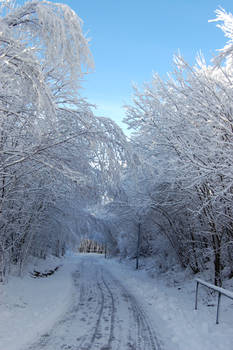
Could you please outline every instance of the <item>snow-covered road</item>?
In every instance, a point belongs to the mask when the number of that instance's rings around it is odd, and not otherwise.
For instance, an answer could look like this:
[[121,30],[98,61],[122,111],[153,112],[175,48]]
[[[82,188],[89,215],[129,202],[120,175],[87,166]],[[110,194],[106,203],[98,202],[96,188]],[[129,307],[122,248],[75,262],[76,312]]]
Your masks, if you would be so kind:
[[105,268],[104,264],[99,264],[99,259],[94,256],[90,256],[87,258],[82,259],[73,275],[75,290],[72,297],[73,301],[69,309],[65,314],[54,326],[49,332],[45,334],[35,343],[30,346],[27,350],[56,350],[60,349],[64,350],[68,349],[73,350],[92,350],[96,349],[101,350],[158,350],[161,348],[149,319],[133,295]]
[[[232,326],[232,301],[226,298],[221,301],[220,325],[215,325],[216,308],[208,305],[216,305],[216,296],[209,296],[204,288],[200,289],[198,310],[194,311],[195,289],[195,284],[191,275],[184,279],[184,271],[176,269],[172,275],[156,274],[152,277],[151,272],[155,273],[157,267],[153,262],[152,269],[149,268],[153,260],[141,261],[141,266],[147,266],[136,271],[134,260],[125,260],[121,262],[118,258],[105,260],[103,256],[88,254],[72,254],[62,259],[50,257],[46,260],[36,259],[28,265],[28,269],[23,278],[11,276],[8,283],[0,286],[0,350],[88,350],[110,350],[129,350],[135,349],[148,350],[152,349],[175,350],[232,350],[233,339]],[[32,278],[30,272],[34,270],[43,271],[51,269],[59,265],[63,266],[53,275],[46,278]]]

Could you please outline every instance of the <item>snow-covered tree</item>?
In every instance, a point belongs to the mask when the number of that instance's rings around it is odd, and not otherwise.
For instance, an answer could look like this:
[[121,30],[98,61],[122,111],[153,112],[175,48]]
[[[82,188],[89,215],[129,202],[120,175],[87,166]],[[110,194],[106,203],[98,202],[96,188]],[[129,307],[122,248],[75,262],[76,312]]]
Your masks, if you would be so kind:
[[125,120],[129,127],[135,131],[132,140],[133,145],[140,157],[144,175],[141,180],[145,185],[140,188],[135,188],[134,197],[144,201],[145,208],[152,210],[151,221],[155,220],[158,231],[163,232],[178,256],[183,266],[190,266],[194,272],[198,272],[213,261],[215,283],[221,285],[222,273],[228,273],[232,265],[232,258],[229,254],[229,247],[232,247],[232,191],[233,185],[232,152],[233,98],[232,35],[233,17],[222,10],[217,10],[217,20],[221,20],[225,23],[221,27],[229,40],[227,45],[214,60],[213,66],[207,66],[202,55],[198,56],[194,67],[189,66],[181,56],[177,55],[174,60],[175,70],[165,81],[155,74],[151,84],[145,84],[143,91],[135,88],[134,101],[133,106],[127,106],[127,115]]
[[124,165],[124,149],[126,142],[123,134],[115,124],[106,119],[98,118],[93,115],[89,104],[79,94],[82,77],[94,65],[88,42],[82,31],[82,21],[74,11],[66,5],[44,1],[32,1],[16,7],[13,1],[1,2],[0,30],[0,215],[0,270],[3,278],[11,263],[18,264],[21,272],[29,254],[45,257],[47,253],[63,254],[66,246],[80,234],[79,225],[84,211],[88,212],[88,208],[108,197],[118,168]]

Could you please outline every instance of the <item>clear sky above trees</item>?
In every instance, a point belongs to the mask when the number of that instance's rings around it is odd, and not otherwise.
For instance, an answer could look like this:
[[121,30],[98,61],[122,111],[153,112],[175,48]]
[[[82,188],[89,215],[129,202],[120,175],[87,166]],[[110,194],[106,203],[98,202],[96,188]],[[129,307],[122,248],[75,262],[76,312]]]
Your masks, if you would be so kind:
[[95,72],[87,77],[87,81],[84,85],[85,89],[83,93],[91,102],[98,105],[97,114],[108,116],[118,121],[122,118],[124,112],[121,106],[129,101],[132,91],[131,86],[133,81],[141,85],[144,81],[150,80],[153,71],[163,75],[172,69],[172,57],[179,49],[184,57],[189,63],[193,62],[197,52],[201,50],[209,60],[214,53],[216,49],[223,47],[226,40],[220,30],[214,24],[207,21],[215,17],[214,11],[220,6],[229,12],[233,12],[233,4],[231,0],[148,0],[144,1],[138,0],[120,0],[116,1],[110,0],[62,0],[67,4],[84,20],[84,30],[91,39],[91,47],[95,62]]

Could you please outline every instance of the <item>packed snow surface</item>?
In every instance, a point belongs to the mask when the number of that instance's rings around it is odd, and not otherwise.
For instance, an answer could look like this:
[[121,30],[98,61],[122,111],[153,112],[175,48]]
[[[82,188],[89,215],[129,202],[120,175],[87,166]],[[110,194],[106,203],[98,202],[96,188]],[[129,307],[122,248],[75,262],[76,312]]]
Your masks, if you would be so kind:
[[194,311],[195,283],[194,279],[184,280],[184,275],[177,271],[176,282],[157,275],[151,276],[146,269],[136,271],[132,261],[121,262],[115,259],[106,259],[102,256],[90,254],[67,257],[61,260],[51,260],[38,263],[37,269],[43,270],[63,264],[54,274],[46,278],[32,278],[29,273],[22,278],[11,277],[8,284],[0,285],[0,350],[11,350],[47,350],[70,349],[129,350],[127,349],[154,350],[233,350],[233,332],[232,328],[233,310],[232,299],[222,298],[220,321],[220,325],[215,324],[217,297],[208,294],[205,287],[199,289],[198,311]]

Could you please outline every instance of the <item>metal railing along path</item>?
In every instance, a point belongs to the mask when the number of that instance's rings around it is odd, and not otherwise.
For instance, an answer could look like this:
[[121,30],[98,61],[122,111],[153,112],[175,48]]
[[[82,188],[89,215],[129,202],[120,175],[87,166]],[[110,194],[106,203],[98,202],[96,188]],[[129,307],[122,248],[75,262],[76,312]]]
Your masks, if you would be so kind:
[[217,311],[216,320],[216,324],[219,324],[219,311],[220,307],[221,295],[223,295],[233,300],[233,292],[229,291],[225,289],[214,285],[204,281],[198,278],[196,278],[196,287],[195,306],[195,310],[197,310],[197,306],[198,290],[199,284],[201,284],[217,292],[218,292],[218,296]]

